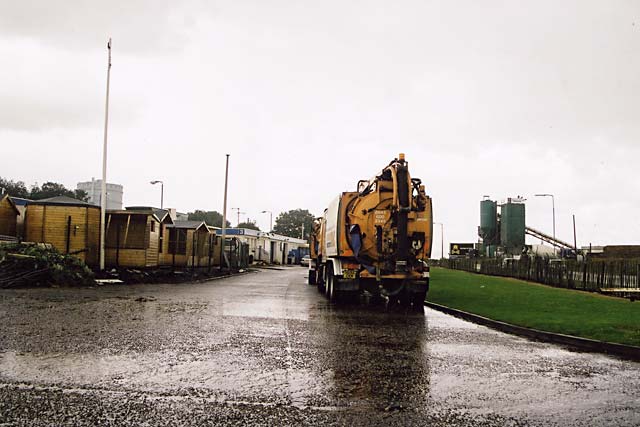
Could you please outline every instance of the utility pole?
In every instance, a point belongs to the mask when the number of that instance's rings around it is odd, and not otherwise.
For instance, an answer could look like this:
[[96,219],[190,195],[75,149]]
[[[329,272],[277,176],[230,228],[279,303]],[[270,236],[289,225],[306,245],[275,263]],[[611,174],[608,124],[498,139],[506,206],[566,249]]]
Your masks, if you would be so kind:
[[576,232],[575,218],[575,214],[572,215],[573,219],[573,225],[574,243],[574,249],[576,257],[577,257],[578,253],[577,247]]
[[302,223],[301,230],[301,239],[304,239],[304,223]]
[[103,150],[102,178],[101,187],[101,212],[100,235],[100,244],[99,267],[102,272],[105,268],[105,245],[106,233],[105,229],[107,196],[106,198],[106,187],[107,151],[108,120],[109,106],[110,73],[111,65],[111,39],[110,37],[107,45],[108,53],[107,84],[106,89],[105,116]]
[[233,210],[237,210],[237,225],[241,224],[240,223],[240,216],[241,214],[245,214],[247,212],[242,212],[241,213],[240,208],[235,207],[237,208],[230,208]]
[[226,242],[225,238],[226,232],[226,222],[227,200],[228,179],[229,159],[230,155],[226,153],[225,185],[224,190],[223,217],[222,221],[221,240],[222,240],[220,269],[222,270],[223,266],[223,262],[226,262],[225,251],[225,246]]

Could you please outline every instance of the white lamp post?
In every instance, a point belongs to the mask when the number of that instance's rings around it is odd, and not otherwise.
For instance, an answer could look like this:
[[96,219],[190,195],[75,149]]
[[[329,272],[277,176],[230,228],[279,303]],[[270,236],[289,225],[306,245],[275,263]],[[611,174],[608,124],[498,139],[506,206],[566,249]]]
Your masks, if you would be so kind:
[[163,181],[159,180],[154,180],[149,183],[153,185],[160,183],[161,185],[161,207],[159,208],[163,209]]

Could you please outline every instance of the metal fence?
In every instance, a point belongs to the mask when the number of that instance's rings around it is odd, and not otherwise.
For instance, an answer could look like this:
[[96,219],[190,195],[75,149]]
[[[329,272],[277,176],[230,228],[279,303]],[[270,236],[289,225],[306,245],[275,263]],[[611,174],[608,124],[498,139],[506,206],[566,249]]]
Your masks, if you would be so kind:
[[573,260],[552,260],[548,258],[538,257],[532,258],[524,257],[519,260],[511,259],[460,259],[442,260],[441,265],[448,268],[489,275],[511,277],[557,287],[595,292],[616,289],[638,289],[640,285],[640,259],[610,260],[592,260],[580,262]]

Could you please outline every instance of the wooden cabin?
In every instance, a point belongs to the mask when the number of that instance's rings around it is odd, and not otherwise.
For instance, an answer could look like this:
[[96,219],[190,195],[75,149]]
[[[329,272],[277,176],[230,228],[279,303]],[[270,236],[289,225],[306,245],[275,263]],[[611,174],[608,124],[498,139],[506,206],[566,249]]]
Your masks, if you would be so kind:
[[162,265],[163,257],[167,253],[169,246],[168,230],[168,226],[172,225],[174,222],[171,215],[169,210],[163,209],[154,209],[154,213],[156,217],[157,217],[161,224],[159,239],[159,265]]
[[31,201],[27,203],[24,227],[24,240],[29,242],[48,243],[52,245],[59,251],[66,254],[72,254],[83,260],[88,266],[97,266],[99,262],[100,216],[100,207],[72,198],[64,196],[58,196],[46,199]]
[[124,210],[108,211],[106,217],[105,262],[106,266],[115,267],[150,268],[159,267],[161,257],[163,251],[167,225],[173,222],[167,211],[148,207],[128,207]]
[[215,259],[216,248],[215,231],[211,228],[203,221],[174,221],[174,224],[167,226],[168,236],[168,243],[167,250],[162,257],[162,264],[177,267],[208,268],[219,264],[219,261]]
[[17,207],[8,194],[0,195],[0,235],[0,239],[7,239],[16,238],[18,235],[17,226],[20,215],[20,213]]

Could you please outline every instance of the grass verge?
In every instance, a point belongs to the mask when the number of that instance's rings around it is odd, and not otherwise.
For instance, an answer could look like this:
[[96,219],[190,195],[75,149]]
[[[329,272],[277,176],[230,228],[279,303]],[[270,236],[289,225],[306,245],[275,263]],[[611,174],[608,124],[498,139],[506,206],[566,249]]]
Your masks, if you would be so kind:
[[631,302],[627,300],[578,291],[555,288],[515,279],[482,275],[441,268],[432,268],[428,301],[512,324],[520,326],[609,342],[640,346],[640,302]]

